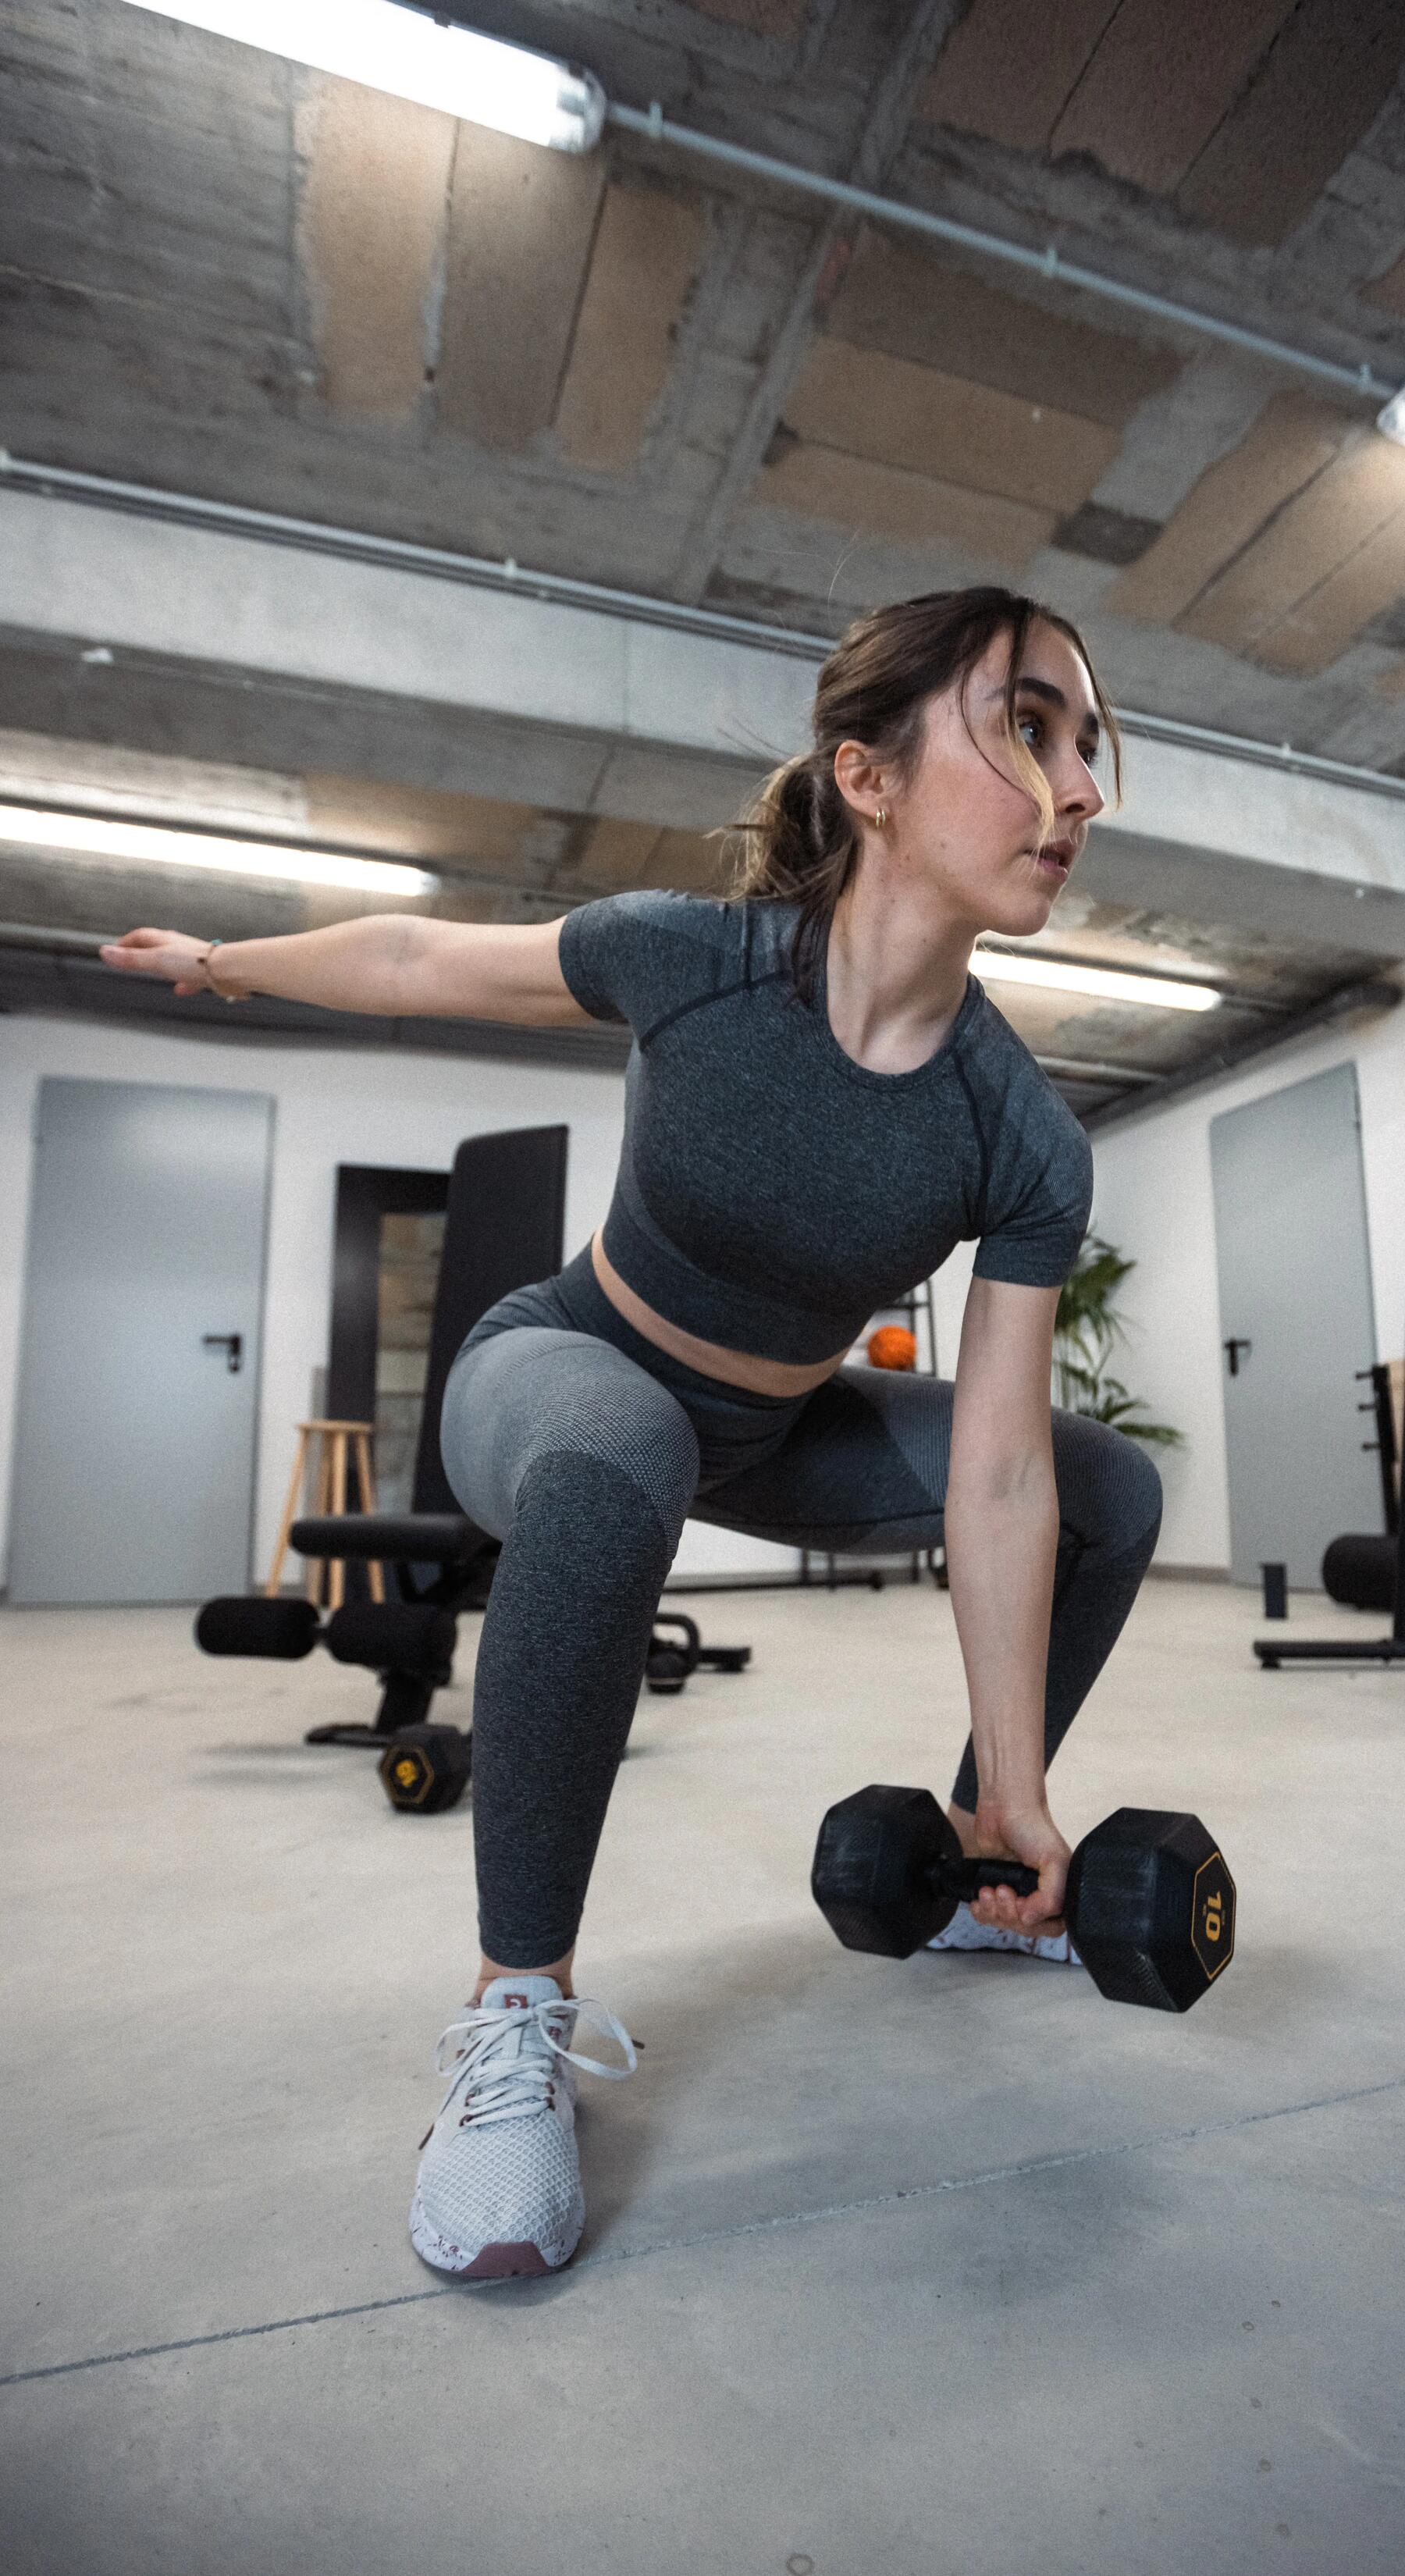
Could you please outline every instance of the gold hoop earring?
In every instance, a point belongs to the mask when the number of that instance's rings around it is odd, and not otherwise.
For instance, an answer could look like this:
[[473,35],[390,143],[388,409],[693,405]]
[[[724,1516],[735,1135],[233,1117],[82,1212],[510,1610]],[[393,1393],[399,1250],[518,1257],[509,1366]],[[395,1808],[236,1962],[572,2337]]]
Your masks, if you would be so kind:
[[882,829],[886,826],[887,818],[887,807],[881,804],[877,809],[874,817],[877,828]]

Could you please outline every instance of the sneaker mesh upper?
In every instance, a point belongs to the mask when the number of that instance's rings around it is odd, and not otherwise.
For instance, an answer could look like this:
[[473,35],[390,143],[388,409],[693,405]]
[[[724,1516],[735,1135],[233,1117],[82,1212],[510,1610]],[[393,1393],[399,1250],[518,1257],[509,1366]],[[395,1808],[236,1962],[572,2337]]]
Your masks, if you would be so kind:
[[574,2132],[553,2110],[544,2109],[528,2119],[462,2128],[450,2112],[432,2137],[421,2167],[420,2200],[426,2222],[440,2235],[471,2255],[489,2243],[533,2243],[548,2260],[568,2229],[581,2185]]
[[[479,2006],[447,2029],[440,2043],[440,2071],[454,2072],[422,2157],[410,2227],[418,2251],[437,2263],[447,2254],[463,2258],[445,2268],[466,2268],[487,2246],[533,2244],[549,2267],[565,2262],[579,2237],[584,2217],[574,2126],[575,2067],[582,2066],[608,2077],[631,2073],[637,2060],[628,2035],[614,2017],[588,2001],[564,2000],[551,1978],[516,1978],[496,1980]],[[626,2062],[618,2069],[579,2055],[568,2047],[579,2016],[586,2012],[623,2047]]]

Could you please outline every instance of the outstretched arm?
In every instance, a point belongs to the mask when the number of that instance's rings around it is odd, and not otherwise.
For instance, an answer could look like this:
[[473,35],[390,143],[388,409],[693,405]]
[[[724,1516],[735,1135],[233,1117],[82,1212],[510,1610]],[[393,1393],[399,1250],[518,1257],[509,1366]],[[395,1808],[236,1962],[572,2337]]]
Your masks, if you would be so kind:
[[404,914],[370,916],[291,936],[212,944],[169,930],[139,928],[101,949],[103,962],[121,972],[144,974],[172,984],[178,995],[212,991],[232,1000],[259,993],[345,1011],[391,1016],[461,1016],[542,1026],[583,1024],[589,1019],[564,982],[558,959],[560,921],[520,926],[462,924]]
[[1024,1900],[1005,1889],[987,1892],[973,1909],[981,1921],[1026,1933],[1047,1930],[1060,1918],[1069,1851],[1046,1806],[1044,1757],[1045,1678],[1059,1520],[1051,1437],[1050,1358],[1058,1291],[976,1279],[968,1296],[958,1364],[945,1527],[951,1597],[967,1675],[979,1793],[971,1848],[984,1855],[1016,1858],[1040,1870],[1040,1889]]

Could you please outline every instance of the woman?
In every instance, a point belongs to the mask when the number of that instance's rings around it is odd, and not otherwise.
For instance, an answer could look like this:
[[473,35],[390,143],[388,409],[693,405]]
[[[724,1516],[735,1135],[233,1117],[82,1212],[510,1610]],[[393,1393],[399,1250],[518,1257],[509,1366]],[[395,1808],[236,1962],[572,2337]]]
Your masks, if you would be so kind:
[[[817,686],[813,749],[774,773],[743,828],[745,861],[731,902],[640,892],[591,903],[546,926],[492,928],[397,915],[227,946],[141,929],[103,952],[111,965],[234,998],[256,991],[365,1013],[458,1015],[542,1025],[625,1020],[633,1030],[623,1163],[605,1226],[559,1277],[506,1297],[472,1331],[449,1377],[441,1429],[445,1465],[467,1513],[504,1542],[482,1633],[475,1688],[474,1818],[483,1959],[469,2008],[444,2036],[450,2087],[425,2145],[410,2221],[414,2246],[437,2269],[477,2279],[542,2272],[570,2259],[585,2217],[573,2130],[575,1998],[571,1966],[587,1881],[641,1683],[653,1615],[686,1515],[794,1545],[900,1550],[944,1540],[973,1721],[950,1812],[965,1849],[1037,1868],[1037,1893],[986,1890],[959,1923],[962,1946],[1054,1946],[1069,1854],[1046,1803],[1045,1768],[1119,1634],[1156,1541],[1160,1483],[1140,1451],[1102,1425],[1050,1412],[1050,1356],[1056,1298],[1087,1226],[1091,1164],[1085,1135],[968,970],[976,936],[1040,931],[1103,801],[1091,767],[1112,718],[1076,630],[1050,610],[997,588],[904,601],[857,622],[826,661]],[[842,1365],[867,1317],[937,1268],[961,1238],[979,1238],[954,1385]]]

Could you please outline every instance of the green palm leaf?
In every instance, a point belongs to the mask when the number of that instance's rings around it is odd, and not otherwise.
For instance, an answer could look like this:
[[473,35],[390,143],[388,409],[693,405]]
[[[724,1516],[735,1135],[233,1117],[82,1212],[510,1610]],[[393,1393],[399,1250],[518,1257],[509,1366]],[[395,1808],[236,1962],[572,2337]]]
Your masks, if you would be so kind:
[[1125,1338],[1125,1323],[1114,1302],[1117,1292],[1137,1265],[1101,1237],[1089,1235],[1059,1296],[1054,1328],[1053,1393],[1061,1409],[1108,1423],[1134,1439],[1168,1448],[1184,1446],[1184,1435],[1173,1427],[1150,1420],[1122,1382],[1110,1374],[1107,1364],[1118,1341]]

